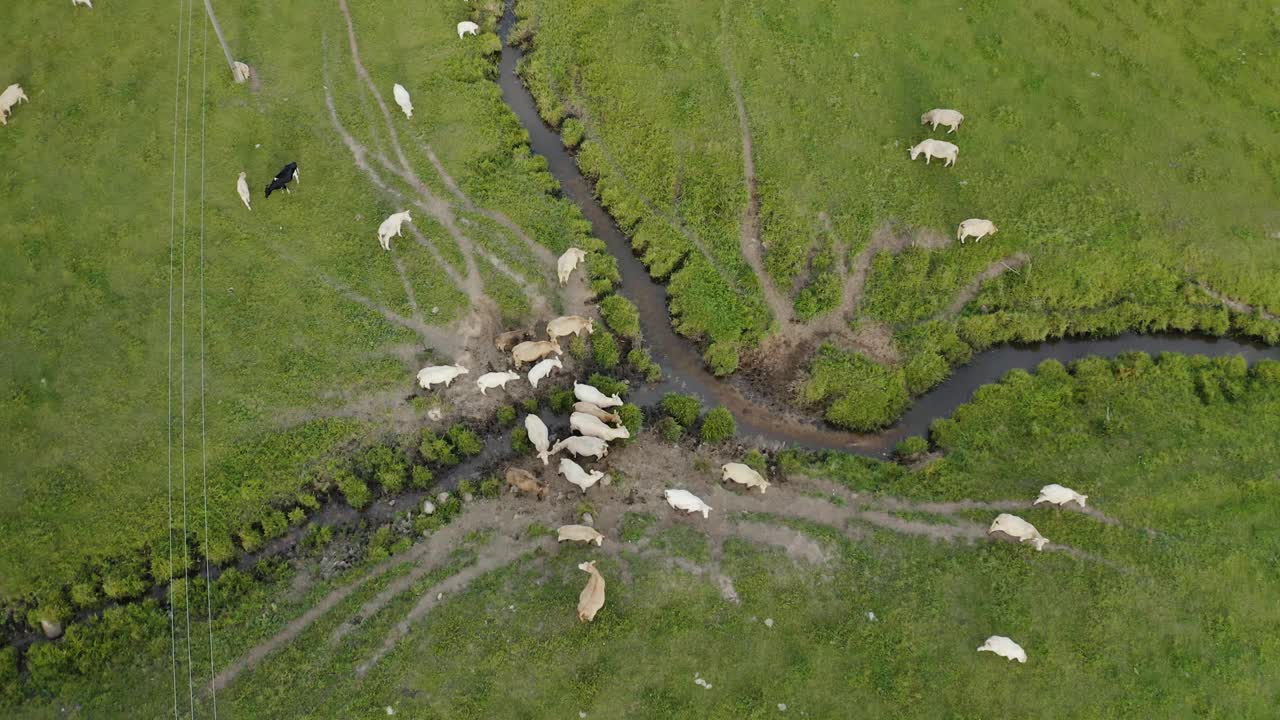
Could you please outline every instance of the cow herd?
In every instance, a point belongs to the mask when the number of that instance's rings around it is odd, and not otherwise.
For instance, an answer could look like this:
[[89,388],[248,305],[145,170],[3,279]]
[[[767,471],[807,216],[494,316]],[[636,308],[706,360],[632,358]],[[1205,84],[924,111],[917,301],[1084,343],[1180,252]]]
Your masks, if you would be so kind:
[[[933,158],[944,160],[944,167],[955,165],[959,150],[957,145],[942,140],[926,139],[908,149],[912,161],[923,154],[928,165]],[[930,125],[933,131],[940,125],[948,127],[948,134],[955,133],[965,116],[953,109],[936,108],[921,115],[921,125]],[[972,218],[961,222],[957,231],[957,238],[962,244],[969,238],[973,238],[975,243],[988,235],[996,234],[997,228],[989,219]]]

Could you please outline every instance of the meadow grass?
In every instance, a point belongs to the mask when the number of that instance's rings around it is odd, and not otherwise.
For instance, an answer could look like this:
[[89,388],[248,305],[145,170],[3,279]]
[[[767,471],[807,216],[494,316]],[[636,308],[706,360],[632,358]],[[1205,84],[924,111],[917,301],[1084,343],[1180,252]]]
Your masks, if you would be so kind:
[[[831,558],[821,568],[795,563],[779,551],[730,537],[718,557],[718,571],[732,578],[740,603],[725,600],[711,579],[672,568],[661,555],[676,553],[696,563],[707,560],[684,531],[660,533],[634,515],[619,555],[599,559],[609,586],[608,603],[592,624],[578,623],[572,610],[583,579],[575,564],[598,556],[593,548],[562,547],[553,556],[533,555],[484,576],[427,616],[362,679],[351,674],[429,582],[402,596],[332,646],[327,632],[387,579],[377,581],[218,696],[227,713],[319,717],[373,715],[391,705],[400,716],[430,718],[653,717],[773,717],[779,703],[810,717],[842,717],[853,707],[872,717],[1270,717],[1277,688],[1273,560],[1280,535],[1275,516],[1280,366],[1266,362],[1249,371],[1193,357],[1132,355],[1114,361],[1088,360],[1067,368],[1049,362],[1033,373],[1015,371],[938,425],[933,437],[946,456],[916,472],[878,461],[830,453],[790,457],[789,469],[845,483],[859,492],[928,500],[1030,500],[1043,483],[1060,482],[1090,495],[1089,504],[1119,522],[1115,526],[1084,515],[1045,508],[1019,511],[1049,538],[1087,553],[1083,558],[1004,543],[946,544],[862,525],[856,542],[831,527],[755,514],[741,522],[781,522],[811,536]],[[84,652],[83,674],[56,678],[57,701],[38,695],[20,707],[36,717],[55,703],[77,702],[89,716],[119,715],[120,690],[103,690],[104,676],[141,683],[131,710],[164,712],[168,646],[161,613],[152,606],[152,630],[112,641],[132,655]],[[287,591],[288,573],[267,570],[244,604],[229,600],[218,619],[226,661],[297,614],[340,579],[276,606],[267,600]],[[1010,635],[1029,651],[1023,666],[974,650],[990,634]],[[973,510],[962,519],[984,523],[992,511]],[[694,684],[695,674],[713,685],[709,691]],[[648,551],[631,541],[649,538]]]
[[[897,417],[847,412],[863,393],[917,394],[939,382],[970,352],[1002,342],[1162,329],[1280,338],[1280,326],[1258,315],[1230,313],[1197,284],[1274,314],[1280,307],[1277,198],[1280,194],[1279,125],[1275,13],[1265,6],[1125,5],[915,2],[884,4],[765,0],[731,3],[595,3],[584,0],[524,0],[518,5],[534,45],[524,72],[548,122],[574,118],[585,128],[578,159],[657,277],[667,277],[671,257],[693,255],[669,281],[677,329],[702,342],[750,346],[770,325],[760,306],[759,284],[742,261],[737,238],[747,199],[733,86],[739,84],[753,140],[766,268],[802,321],[831,312],[840,299],[840,267],[866,248],[876,230],[924,228],[952,238],[961,219],[990,217],[1001,230],[978,244],[877,254],[853,320],[888,323],[910,377],[879,378],[817,366],[804,396],[837,425],[866,431]],[[957,107],[967,118],[952,140],[962,148],[957,166],[946,169],[908,160],[907,147],[945,132],[920,126],[919,115],[934,107]],[[937,318],[964,352],[948,354],[919,346],[916,327]],[[961,290],[991,266],[1000,271],[955,318],[949,308]]]
[[[233,85],[213,37],[208,38],[208,92],[201,88],[203,13],[194,13],[188,118],[184,83],[178,121],[175,251],[169,262],[177,12],[175,4],[152,1],[76,10],[53,3],[10,3],[0,10],[0,63],[30,95],[0,134],[0,222],[3,349],[0,468],[0,597],[10,599],[79,579],[93,584],[102,563],[124,554],[165,554],[169,477],[174,481],[175,516],[181,524],[181,479],[187,479],[189,539],[199,549],[203,535],[201,439],[206,433],[211,534],[221,544],[308,484],[308,467],[376,430],[380,409],[370,409],[362,422],[325,418],[389,389],[411,392],[411,368],[396,356],[404,346],[423,365],[433,357],[420,338],[343,295],[339,285],[405,317],[413,313],[405,288],[411,286],[426,323],[445,324],[468,313],[468,299],[406,231],[389,256],[376,245],[375,228],[388,213],[402,209],[356,169],[325,108],[326,85],[349,132],[376,151],[390,152],[386,124],[354,70],[337,1],[306,5],[252,2],[219,3],[222,25],[238,56],[255,67],[255,85]],[[493,35],[459,42],[453,25],[473,11],[450,3],[350,2],[365,64],[388,103],[392,82],[409,86],[417,107],[413,120],[392,116],[408,159],[438,195],[449,196],[423,150],[428,144],[475,204],[504,213],[553,251],[588,242],[586,224],[572,204],[547,194],[555,182],[525,145],[525,134],[499,97]],[[459,211],[475,243],[539,281],[527,249],[486,216]],[[507,319],[521,318],[529,308],[525,294],[482,257],[479,265],[486,291]],[[298,161],[302,178],[292,194],[262,198],[262,187],[288,161]],[[462,255],[438,224],[419,211],[415,222],[453,263]],[[247,170],[254,210],[245,210],[233,189],[238,171]],[[167,447],[172,419],[172,475]]]

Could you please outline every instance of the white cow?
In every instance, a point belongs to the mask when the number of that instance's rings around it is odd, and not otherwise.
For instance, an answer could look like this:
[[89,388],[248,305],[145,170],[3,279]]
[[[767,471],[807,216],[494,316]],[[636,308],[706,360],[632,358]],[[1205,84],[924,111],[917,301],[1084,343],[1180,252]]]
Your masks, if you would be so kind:
[[237,83],[243,83],[250,79],[252,72],[252,68],[245,63],[238,61],[233,61],[233,80]]
[[759,487],[763,495],[770,483],[759,473],[752,468],[742,463],[727,463],[722,466],[722,481],[729,480],[745,485],[749,489],[755,487]]
[[545,465],[549,465],[549,434],[547,426],[537,415],[530,414],[525,417],[525,426],[530,442],[534,446],[538,456]]
[[540,381],[550,374],[553,369],[562,369],[562,361],[557,358],[549,358],[540,361],[531,368],[528,374],[528,379],[531,385],[536,389]]
[[1082,508],[1086,507],[1088,496],[1080,494],[1072,489],[1056,484],[1050,484],[1041,488],[1039,496],[1033,504],[1049,503],[1062,506],[1074,501]]
[[615,413],[610,413],[589,402],[579,401],[574,404],[573,409],[576,412],[589,414],[605,422],[620,425],[622,421],[620,417]]
[[450,386],[451,382],[459,376],[470,373],[467,369],[459,365],[447,365],[443,366],[430,366],[418,371],[417,378],[421,387],[428,390],[432,385],[443,383],[446,387]]
[[236,188],[239,196],[246,208],[251,210],[250,199],[250,191],[246,179],[246,172],[242,171],[239,174]]
[[589,526],[574,524],[561,526],[558,529],[558,542],[571,541],[576,541],[590,543],[594,542],[598,546],[602,546],[603,539],[603,535]]
[[945,160],[944,166],[954,165],[958,155],[959,148],[955,145],[945,141],[927,139],[909,149],[910,157],[914,161],[922,152],[925,156],[927,165],[933,157]]
[[84,6],[89,7],[91,10],[93,7],[91,0],[72,0],[73,7],[78,6]]
[[624,404],[617,393],[611,396],[607,396],[595,387],[588,384],[574,383],[574,393],[577,400],[591,403],[601,408],[606,408],[619,406]]
[[669,489],[664,491],[665,499],[672,508],[692,513],[702,512],[704,519],[709,516],[709,512],[712,508],[696,496],[686,490],[680,489]]
[[476,383],[482,395],[486,395],[486,390],[495,387],[505,388],[506,383],[519,378],[519,374],[511,371],[504,371],[500,372],[492,372],[481,375],[477,380]]
[[413,107],[408,91],[401,84],[397,83],[393,85],[393,94],[394,100],[408,119],[412,119]]
[[557,265],[557,271],[560,285],[565,286],[573,271],[577,268],[578,264],[584,260],[586,256],[586,251],[576,248],[569,248],[558,258]]
[[476,35],[480,27],[476,23],[469,21],[464,21],[457,24],[457,30],[459,38],[463,37],[467,34]]
[[565,450],[579,457],[593,457],[600,459],[608,455],[608,443],[600,438],[582,436],[571,436],[555,443],[550,452],[557,455],[561,450]]
[[594,485],[604,477],[604,473],[595,469],[589,473],[572,460],[567,458],[561,458],[559,465],[559,472],[572,484],[579,487],[585,495],[588,488]]
[[573,412],[570,421],[571,428],[586,436],[599,438],[607,442],[619,439],[630,439],[630,431],[625,427],[614,428],[607,425],[600,419],[589,413]]
[[546,329],[547,335],[553,340],[570,335],[580,336],[584,330],[589,335],[594,332],[593,319],[577,315],[557,317],[549,322]]
[[563,351],[555,340],[549,341],[527,341],[519,343],[512,348],[512,359],[516,367],[520,368],[524,363],[538,361],[552,354],[559,356]]
[[991,652],[1010,660],[1016,660],[1020,663],[1025,663],[1027,659],[1024,649],[1017,643],[1005,636],[994,635],[987,638],[985,642],[977,648],[977,652]]
[[0,95],[0,125],[7,125],[7,118],[11,113],[13,107],[21,102],[30,102],[19,84],[15,83],[7,87]]
[[1018,540],[1022,543],[1031,543],[1037,551],[1042,551],[1044,546],[1050,542],[1042,536],[1033,525],[1021,518],[1007,513],[1000,513],[993,522],[988,531],[989,534],[1001,532]]
[[398,213],[394,213],[382,222],[378,230],[378,237],[380,244],[384,249],[389,251],[391,236],[402,237],[402,224],[407,221],[412,222],[410,211],[406,210]]
[[956,110],[938,108],[928,111],[921,116],[921,124],[931,124],[931,129],[935,130],[940,125],[949,127],[948,134],[956,131],[961,122],[964,120],[964,116]]
[[957,239],[963,244],[968,237],[973,237],[976,242],[988,235],[992,235],[996,233],[998,229],[990,220],[975,218],[971,218],[960,223],[957,232]]

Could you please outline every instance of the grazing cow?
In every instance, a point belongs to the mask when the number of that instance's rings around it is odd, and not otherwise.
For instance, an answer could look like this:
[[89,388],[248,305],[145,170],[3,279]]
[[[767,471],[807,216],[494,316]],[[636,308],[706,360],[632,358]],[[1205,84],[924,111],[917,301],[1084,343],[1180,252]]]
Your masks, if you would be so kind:
[[959,149],[956,145],[948,142],[931,139],[927,139],[909,149],[910,157],[914,161],[922,152],[925,156],[927,165],[933,157],[945,160],[944,167],[954,165],[957,158]]
[[397,83],[393,85],[393,94],[394,100],[408,119],[412,119],[413,107],[408,91],[401,84]]
[[577,568],[589,573],[590,577],[586,585],[580,594],[577,611],[578,619],[582,622],[591,622],[597,613],[603,606],[605,602],[605,581],[595,567],[595,561],[580,563]]
[[565,286],[573,271],[577,268],[578,264],[584,260],[586,256],[586,252],[578,248],[569,248],[558,258],[557,265],[557,271],[560,285]]
[[283,189],[289,194],[288,183],[294,181],[300,182],[300,176],[298,170],[297,162],[290,162],[277,174],[265,190],[265,196],[269,197],[272,192],[278,190]]
[[402,226],[405,221],[412,222],[410,211],[405,211],[394,213],[387,217],[380,225],[378,232],[378,240],[383,249],[389,251],[391,237],[402,237]]
[[250,202],[251,198],[250,191],[246,179],[246,172],[242,171],[239,174],[236,188],[239,196],[246,208],[251,210]]
[[1050,484],[1041,488],[1039,496],[1032,505],[1038,505],[1042,503],[1050,503],[1055,505],[1062,506],[1074,501],[1082,508],[1086,507],[1088,496],[1080,494],[1072,489],[1056,484]]
[[1022,518],[1006,513],[1000,513],[993,522],[988,531],[989,535],[1000,532],[1017,540],[1021,543],[1028,543],[1033,545],[1037,551],[1042,551],[1044,546],[1050,542],[1041,535],[1036,528]]
[[499,334],[495,339],[494,343],[497,350],[501,352],[509,352],[516,344],[528,339],[531,334],[528,330],[513,330]]
[[755,487],[759,487],[763,495],[770,483],[759,473],[747,465],[740,463],[727,463],[722,466],[722,482],[729,480],[745,485],[749,489]]
[[957,233],[957,239],[963,244],[967,238],[973,237],[976,242],[988,235],[992,235],[996,233],[998,229],[990,220],[976,218],[972,218],[964,221],[959,225]]
[[470,373],[466,368],[459,365],[446,365],[444,366],[430,366],[418,371],[417,378],[421,387],[429,390],[432,385],[442,383],[448,388],[452,381],[461,375]]
[[559,463],[559,473],[565,477],[572,484],[579,487],[583,494],[592,486],[604,477],[604,473],[597,470],[587,472],[573,460],[566,458],[562,458]]
[[619,439],[630,439],[630,431],[624,427],[613,428],[607,425],[600,419],[589,413],[573,412],[570,421],[571,428],[586,436],[599,438],[607,442]]
[[525,363],[540,360],[553,353],[558,356],[563,353],[557,341],[526,341],[518,344],[512,348],[512,357],[515,365],[518,369]]
[[576,413],[583,413],[591,415],[603,421],[617,425],[621,424],[621,419],[617,414],[608,412],[592,403],[583,401],[579,401],[574,404],[573,409]]
[[505,389],[505,384],[520,377],[519,374],[511,371],[503,371],[501,372],[492,372],[481,375],[476,382],[479,389],[482,395],[486,395],[486,390],[495,387],[500,387]]
[[93,7],[91,0],[72,0],[73,7],[78,6],[84,6],[92,9]]
[[593,457],[600,459],[608,455],[608,443],[600,438],[581,436],[572,436],[556,442],[549,452],[556,455],[562,450],[566,450],[576,456],[581,457]]
[[233,61],[233,80],[237,83],[243,83],[250,79],[252,72],[252,68],[245,63],[238,61]]
[[549,465],[549,434],[547,426],[537,415],[530,414],[525,417],[525,427],[530,441],[544,465]]
[[624,404],[617,393],[611,396],[607,396],[595,387],[588,384],[574,383],[574,393],[577,400],[591,403],[601,408],[615,407]]
[[680,489],[668,489],[664,491],[664,496],[669,505],[674,509],[693,513],[702,512],[704,519],[709,516],[709,512],[712,508],[696,496],[686,490]]
[[602,546],[603,539],[603,535],[593,528],[584,525],[572,524],[558,527],[558,542],[570,541],[574,541],[590,543],[594,542],[598,546]]
[[987,638],[985,642],[977,648],[977,652],[991,652],[1010,660],[1016,660],[1020,663],[1025,663],[1027,659],[1024,649],[1010,638],[1004,636],[994,635]]
[[546,332],[549,338],[555,340],[561,337],[571,335],[580,336],[583,330],[589,335],[594,332],[592,319],[576,315],[557,317],[547,324]]
[[543,500],[547,491],[547,486],[543,483],[539,482],[533,474],[525,470],[517,468],[507,468],[505,478],[510,491],[519,491],[535,495],[539,502]]
[[464,21],[457,24],[457,30],[459,38],[463,37],[467,34],[476,35],[480,27],[476,23],[469,21]]
[[964,116],[957,111],[949,109],[934,109],[924,113],[921,117],[921,124],[930,124],[933,131],[940,125],[949,127],[948,134],[956,131],[961,122],[964,120]]
[[12,108],[21,102],[30,102],[19,84],[15,83],[7,87],[0,95],[0,126],[7,125],[7,117],[12,113]]
[[528,379],[532,387],[536,389],[541,380],[551,373],[552,369],[558,369],[562,368],[562,362],[557,358],[549,358],[540,361],[531,368],[528,374]]

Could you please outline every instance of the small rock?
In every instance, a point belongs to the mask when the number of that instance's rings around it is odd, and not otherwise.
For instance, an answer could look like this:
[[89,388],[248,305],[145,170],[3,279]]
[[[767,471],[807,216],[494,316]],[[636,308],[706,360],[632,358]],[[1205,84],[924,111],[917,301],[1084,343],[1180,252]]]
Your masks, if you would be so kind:
[[589,527],[593,527],[593,516],[589,513],[583,513],[581,520],[582,524]]
[[509,605],[509,608],[507,608],[511,611],[514,611],[515,607],[514,605]]
[[784,703],[778,703],[778,708],[780,712],[786,712],[787,710],[787,705]]
[[1101,74],[1097,72],[1091,71],[1090,76],[1094,78],[1098,78],[1101,77]]
[[441,600],[443,596],[443,594],[441,591],[437,596],[437,601]]
[[874,622],[878,619],[873,611],[867,611],[866,616],[870,622]]
[[465,503],[471,503],[473,499],[473,495],[470,493],[464,493],[462,498]]
[[432,315],[438,314],[440,310],[438,306],[433,306],[431,309],[431,314],[434,314]]
[[255,144],[255,149],[259,149],[261,148],[261,144],[259,143],[257,144]]
[[388,501],[388,505],[392,507],[396,506],[396,499],[392,499]]
[[855,59],[860,57],[860,53],[856,52],[855,51],[852,55],[853,59],[854,57]]
[[580,718],[586,718],[588,713],[581,711],[580,710],[578,714]]
[[763,621],[767,628],[772,628],[774,624],[774,622],[772,618],[767,618]]
[[436,508],[434,504],[429,500],[423,500],[422,511],[425,515],[429,515],[433,514]]
[[46,638],[51,639],[55,639],[59,637],[63,634],[63,629],[61,623],[57,621],[41,620],[40,622],[41,628]]
[[395,712],[394,708],[390,706],[386,706],[385,710],[387,715],[391,716],[395,714]]
[[442,504],[448,500],[449,496],[449,492],[440,492],[437,497],[437,501]]

